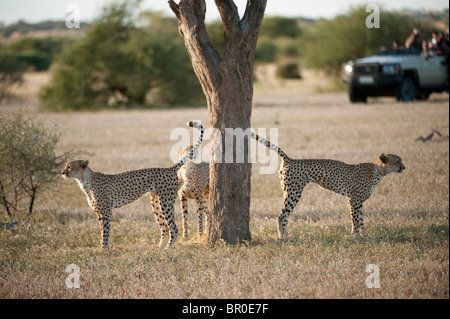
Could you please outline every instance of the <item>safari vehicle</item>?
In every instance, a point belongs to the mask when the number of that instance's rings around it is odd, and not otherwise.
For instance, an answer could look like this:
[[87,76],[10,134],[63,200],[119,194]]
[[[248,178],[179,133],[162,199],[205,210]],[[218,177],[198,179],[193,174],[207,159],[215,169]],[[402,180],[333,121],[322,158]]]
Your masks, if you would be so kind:
[[425,54],[417,50],[384,50],[375,55],[343,63],[342,74],[343,81],[349,86],[349,97],[351,102],[366,102],[368,96],[395,96],[398,101],[408,102],[417,99],[427,99],[431,93],[436,92],[448,91],[449,87],[448,62],[445,55],[437,55],[435,51]]

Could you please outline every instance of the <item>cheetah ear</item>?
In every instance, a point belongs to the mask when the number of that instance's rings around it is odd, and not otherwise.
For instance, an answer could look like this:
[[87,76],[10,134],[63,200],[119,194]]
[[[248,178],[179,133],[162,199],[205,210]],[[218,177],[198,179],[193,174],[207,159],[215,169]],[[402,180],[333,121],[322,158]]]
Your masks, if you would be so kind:
[[89,162],[88,160],[84,160],[83,162],[82,160],[81,166],[82,168],[86,168],[88,166]]
[[180,148],[178,151],[178,156],[181,156],[183,151],[183,148]]
[[381,161],[381,162],[385,164],[387,160],[387,156],[384,152],[383,154],[381,154],[379,158]]

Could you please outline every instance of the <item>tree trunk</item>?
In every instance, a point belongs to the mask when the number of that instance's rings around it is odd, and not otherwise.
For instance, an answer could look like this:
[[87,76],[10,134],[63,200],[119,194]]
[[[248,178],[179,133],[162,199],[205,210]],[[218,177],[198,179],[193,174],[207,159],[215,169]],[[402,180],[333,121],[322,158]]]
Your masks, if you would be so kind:
[[30,195],[29,213],[29,215],[31,215],[33,210],[34,205],[36,197],[37,191],[36,189],[33,189],[31,194]]
[[9,207],[9,203],[7,199],[5,194],[3,185],[0,179],[0,203],[2,203],[5,208],[6,212],[8,216],[12,216],[13,215]]
[[239,16],[237,8],[232,0],[214,0],[218,9],[224,26],[225,50],[222,58],[212,45],[205,28],[205,19],[206,5],[204,0],[180,0],[179,5],[170,0],[168,4],[179,20],[179,31],[183,38],[195,72],[200,82],[207,101],[210,126],[222,134],[211,137],[214,143],[211,156],[210,171],[210,201],[207,231],[208,241],[213,242],[221,240],[229,244],[252,240],[249,227],[250,215],[251,164],[249,159],[247,137],[244,145],[244,163],[236,161],[236,143],[241,143],[237,137],[233,147],[234,161],[225,160],[226,150],[225,146],[226,130],[242,129],[244,131],[250,127],[253,91],[253,82],[252,73],[255,48],[265,10],[267,0],[248,0],[245,12],[241,20]]

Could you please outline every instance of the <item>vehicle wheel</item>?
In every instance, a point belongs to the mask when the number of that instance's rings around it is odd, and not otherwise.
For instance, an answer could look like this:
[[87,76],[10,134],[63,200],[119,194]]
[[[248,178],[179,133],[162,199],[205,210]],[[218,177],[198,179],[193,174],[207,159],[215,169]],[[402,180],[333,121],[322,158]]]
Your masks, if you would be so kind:
[[404,78],[397,88],[396,97],[398,101],[406,102],[410,102],[413,101],[416,94],[416,88],[414,82],[409,78]]
[[367,96],[363,94],[357,89],[353,87],[350,87],[349,90],[349,98],[352,104],[353,103],[366,103],[367,101]]

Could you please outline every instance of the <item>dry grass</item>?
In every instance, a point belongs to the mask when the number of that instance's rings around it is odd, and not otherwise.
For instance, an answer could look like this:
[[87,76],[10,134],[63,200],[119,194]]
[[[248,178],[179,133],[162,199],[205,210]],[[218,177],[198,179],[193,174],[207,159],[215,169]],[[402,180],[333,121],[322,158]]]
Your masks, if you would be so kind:
[[[100,251],[98,222],[75,181],[63,181],[57,190],[45,194],[37,204],[36,213],[30,217],[22,216],[18,226],[12,229],[0,228],[0,298],[449,298],[449,112],[447,95],[439,95],[427,103],[398,104],[389,99],[376,100],[366,105],[349,105],[344,93],[322,94],[297,94],[292,91],[281,93],[262,91],[256,93],[252,121],[254,128],[279,127],[279,145],[293,158],[331,158],[353,163],[375,160],[381,152],[391,152],[401,156],[407,169],[402,175],[392,174],[384,178],[364,207],[367,235],[356,239],[350,234],[351,224],[346,199],[312,185],[308,186],[290,219],[291,242],[282,244],[277,241],[276,218],[281,208],[281,191],[276,175],[259,175],[257,163],[253,166],[251,215],[252,245],[231,246],[219,244],[211,247],[195,234],[196,226],[193,202],[189,222],[191,239],[178,241],[172,250],[158,251],[159,229],[154,219],[147,196],[136,202],[114,212],[111,237],[112,250],[105,252]],[[208,124],[206,108],[149,111],[125,111],[61,114],[37,114],[51,122],[56,121],[62,134],[60,148],[76,148],[92,153],[89,157],[91,169],[108,173],[146,167],[169,166],[169,150],[175,142],[168,138],[173,127],[184,127],[187,120],[199,119]],[[80,267],[80,289],[66,289],[66,266],[73,263]],[[368,289],[365,284],[367,264],[377,264],[380,269],[380,288]],[[415,142],[415,138],[429,133],[436,128],[444,135],[427,143]],[[178,199],[176,204],[177,224],[181,225]]]

